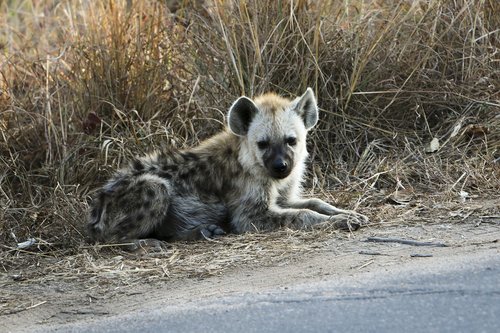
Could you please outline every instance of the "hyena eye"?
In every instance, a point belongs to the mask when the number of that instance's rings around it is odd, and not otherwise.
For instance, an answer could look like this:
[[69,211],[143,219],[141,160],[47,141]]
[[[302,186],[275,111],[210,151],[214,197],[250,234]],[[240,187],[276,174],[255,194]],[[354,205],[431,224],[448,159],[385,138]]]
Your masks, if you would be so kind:
[[294,137],[289,137],[285,139],[285,143],[291,146],[295,146],[297,142],[297,139]]
[[267,149],[269,146],[269,141],[265,140],[261,140],[263,141],[258,141],[257,144],[258,148],[262,150]]

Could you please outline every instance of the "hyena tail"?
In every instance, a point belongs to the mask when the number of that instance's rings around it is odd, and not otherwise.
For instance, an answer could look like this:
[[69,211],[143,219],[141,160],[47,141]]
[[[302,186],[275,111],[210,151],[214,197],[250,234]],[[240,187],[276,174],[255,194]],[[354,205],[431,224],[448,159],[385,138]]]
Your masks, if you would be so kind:
[[151,174],[143,174],[141,175],[119,175],[110,181],[95,195],[91,205],[88,227],[88,233],[92,241],[105,242],[118,242],[135,240],[149,237],[165,220],[170,203],[169,185],[167,180]]

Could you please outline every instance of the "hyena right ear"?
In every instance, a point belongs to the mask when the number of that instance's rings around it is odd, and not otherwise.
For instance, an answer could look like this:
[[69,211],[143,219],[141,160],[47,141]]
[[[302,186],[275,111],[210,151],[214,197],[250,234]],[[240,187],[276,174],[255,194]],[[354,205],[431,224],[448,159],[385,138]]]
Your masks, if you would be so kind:
[[307,88],[306,92],[300,97],[296,99],[296,103],[295,110],[303,120],[305,126],[307,130],[315,126],[318,121],[319,116],[318,115],[318,109],[315,98],[313,90],[311,88]]
[[233,104],[230,109],[228,113],[228,125],[230,130],[235,134],[239,136],[244,136],[247,134],[250,124],[254,117],[258,112],[258,108],[252,100],[244,96],[239,98]]

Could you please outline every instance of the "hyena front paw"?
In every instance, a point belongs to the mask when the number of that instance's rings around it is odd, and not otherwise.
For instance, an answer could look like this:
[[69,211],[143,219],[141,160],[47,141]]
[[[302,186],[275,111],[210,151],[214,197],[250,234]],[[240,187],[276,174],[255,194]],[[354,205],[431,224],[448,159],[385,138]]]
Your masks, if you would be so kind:
[[332,221],[336,229],[344,230],[349,231],[353,231],[358,229],[369,222],[369,218],[364,215],[357,213],[353,211],[348,211],[348,212],[335,215],[330,217],[329,221]]
[[203,238],[208,239],[216,238],[221,236],[225,234],[226,232],[219,226],[215,224],[207,224],[209,225],[205,225],[200,229],[200,233]]
[[360,219],[361,226],[365,225],[370,223],[370,222],[369,218],[365,215],[358,213],[354,211],[348,211],[349,213],[349,215],[354,215],[356,216],[359,221]]

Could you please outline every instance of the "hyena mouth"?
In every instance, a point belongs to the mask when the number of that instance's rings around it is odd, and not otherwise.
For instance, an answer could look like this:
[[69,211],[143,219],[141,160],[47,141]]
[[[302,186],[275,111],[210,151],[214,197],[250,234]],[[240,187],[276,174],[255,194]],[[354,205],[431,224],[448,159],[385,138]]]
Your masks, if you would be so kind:
[[288,171],[284,173],[279,173],[271,172],[271,177],[275,179],[283,179],[287,177],[291,173]]

